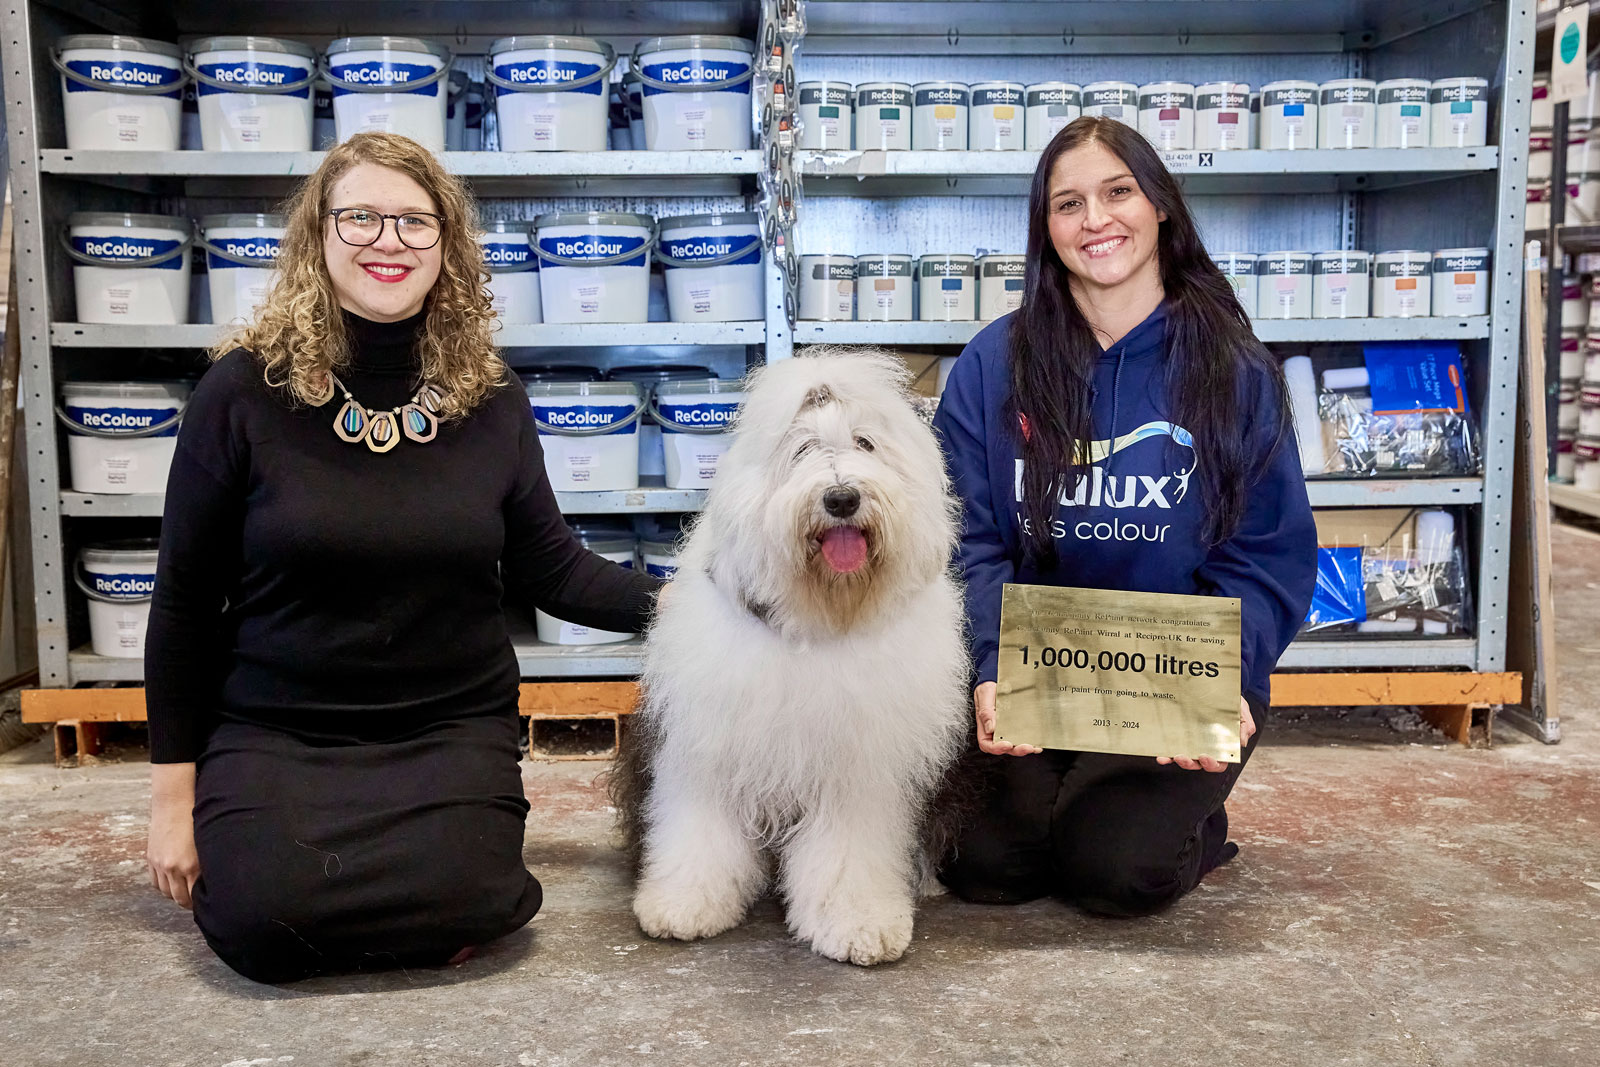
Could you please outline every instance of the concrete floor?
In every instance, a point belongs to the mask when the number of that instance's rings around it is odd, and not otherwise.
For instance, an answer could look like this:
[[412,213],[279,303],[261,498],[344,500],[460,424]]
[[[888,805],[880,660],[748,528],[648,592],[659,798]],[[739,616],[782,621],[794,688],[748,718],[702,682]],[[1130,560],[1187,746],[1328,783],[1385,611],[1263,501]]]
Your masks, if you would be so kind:
[[867,1064],[1118,1064],[1590,1066],[1600,1061],[1600,727],[1600,537],[1559,527],[1555,539],[1563,744],[1549,748],[1502,729],[1488,752],[1447,745],[1406,712],[1280,715],[1229,805],[1242,856],[1164,916],[1130,923],[1089,918],[1052,902],[991,910],[939,899],[921,910],[914,947],[899,964],[868,972],[818,958],[786,940],[776,905],[763,903],[747,926],[703,944],[656,944],[637,932],[628,907],[628,882],[592,764],[524,765],[531,803],[526,858],[546,886],[547,907],[529,927],[458,967],[260,987],[237,977],[208,953],[187,914],[152,893],[141,861],[148,797],[144,753],[131,748],[121,763],[57,771],[42,743],[0,758],[0,1064],[234,1067],[354,1065]]

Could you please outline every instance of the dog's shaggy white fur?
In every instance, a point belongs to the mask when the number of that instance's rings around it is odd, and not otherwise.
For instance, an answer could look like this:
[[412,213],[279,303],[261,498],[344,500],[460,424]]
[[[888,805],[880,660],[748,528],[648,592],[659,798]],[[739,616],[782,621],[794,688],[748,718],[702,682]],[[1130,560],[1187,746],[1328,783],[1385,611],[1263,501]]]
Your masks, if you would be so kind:
[[633,909],[649,936],[696,940],[736,926],[768,883],[773,855],[790,930],[824,956],[865,965],[898,959],[910,941],[917,891],[930,876],[921,847],[932,799],[970,724],[959,590],[948,569],[957,534],[954,508],[936,441],[911,408],[903,364],[879,353],[811,352],[755,372],[729,449],[648,637],[641,709],[635,718],[633,770],[643,781],[635,826],[642,852]]

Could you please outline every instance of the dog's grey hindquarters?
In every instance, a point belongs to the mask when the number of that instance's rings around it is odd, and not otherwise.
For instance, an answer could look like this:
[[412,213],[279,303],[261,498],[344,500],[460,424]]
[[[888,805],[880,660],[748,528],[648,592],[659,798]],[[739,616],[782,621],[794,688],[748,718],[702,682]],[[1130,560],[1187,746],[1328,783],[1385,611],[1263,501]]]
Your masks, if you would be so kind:
[[616,814],[618,828],[622,833],[632,872],[637,876],[641,864],[644,838],[647,826],[645,808],[653,778],[653,761],[660,744],[656,718],[648,712],[648,693],[642,690],[636,713],[622,719],[617,755],[607,776],[608,793]]

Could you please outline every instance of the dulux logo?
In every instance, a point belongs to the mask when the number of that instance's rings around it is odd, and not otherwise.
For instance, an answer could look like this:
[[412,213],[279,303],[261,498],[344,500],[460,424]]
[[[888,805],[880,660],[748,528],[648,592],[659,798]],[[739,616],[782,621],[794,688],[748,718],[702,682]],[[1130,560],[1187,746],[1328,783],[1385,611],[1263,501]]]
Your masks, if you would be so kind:
[[96,592],[106,596],[131,599],[147,597],[153,594],[155,583],[155,575],[113,575],[91,574],[92,583]]
[[[1109,475],[1101,464],[1110,457],[1144,440],[1165,437],[1180,446],[1193,450],[1193,440],[1188,431],[1167,421],[1149,422],[1111,441],[1093,441],[1087,446],[1090,468],[1072,488],[1064,488],[1059,499],[1060,508],[1171,509],[1185,500],[1195,464],[1169,475],[1156,476],[1139,474]],[[1054,538],[1066,537],[1069,527],[1076,539],[1090,541],[1134,541],[1163,542],[1171,528],[1170,524],[1083,521],[1070,526],[1063,520],[1054,520],[1051,533]],[[1015,459],[1014,496],[1019,505],[1023,500],[1024,460]],[[1019,522],[1027,529],[1028,521],[1019,515]]]

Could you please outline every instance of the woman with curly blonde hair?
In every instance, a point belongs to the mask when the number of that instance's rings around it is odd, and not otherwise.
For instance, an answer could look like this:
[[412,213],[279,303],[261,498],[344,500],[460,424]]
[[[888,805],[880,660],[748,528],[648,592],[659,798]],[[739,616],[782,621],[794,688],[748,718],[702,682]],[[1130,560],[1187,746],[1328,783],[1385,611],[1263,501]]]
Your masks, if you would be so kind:
[[470,193],[417,143],[391,134],[361,134],[336,147],[290,201],[277,281],[253,321],[217,350],[185,413],[169,481],[145,663],[153,769],[149,867],[158,890],[188,908],[214,952],[243,976],[273,983],[344,970],[446,963],[525,924],[541,906],[541,888],[521,861],[526,804],[518,765],[517,666],[501,608],[504,601],[612,631],[643,629],[659,583],[583,550],[561,519],[526,399],[492,347],[493,316]]

